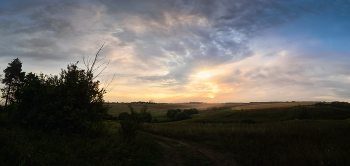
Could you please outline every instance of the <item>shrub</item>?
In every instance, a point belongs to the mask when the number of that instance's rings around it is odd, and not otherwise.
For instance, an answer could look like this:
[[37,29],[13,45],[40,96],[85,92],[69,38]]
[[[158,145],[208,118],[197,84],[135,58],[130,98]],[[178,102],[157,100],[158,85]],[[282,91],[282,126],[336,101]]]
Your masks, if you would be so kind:
[[137,133],[137,130],[140,126],[140,124],[130,119],[123,119],[125,120],[121,120],[120,123],[121,129],[120,127],[119,134],[120,134],[122,138],[122,142],[126,145],[123,146],[126,146],[130,144],[134,139]]
[[152,120],[152,123],[158,123],[158,120],[156,118]]
[[152,117],[150,113],[149,112],[146,112],[142,113],[138,113],[138,120],[142,122],[147,122],[148,123],[152,121]]
[[323,102],[317,102],[319,103],[315,103],[314,106],[319,107],[323,107],[327,106],[327,104]]
[[106,120],[118,120],[118,117],[111,115],[107,115],[105,119]]
[[178,112],[182,112],[181,111],[180,109],[168,109],[167,112],[167,116],[171,118],[175,118],[175,117]]
[[187,113],[182,112],[178,112],[175,117],[175,120],[179,121],[180,120],[191,119],[191,115],[190,117]]
[[118,119],[121,120],[125,120],[129,118],[129,113],[125,112],[121,112],[123,113],[119,113],[119,115]]
[[140,111],[140,113],[135,112],[131,104],[128,104],[128,107],[131,113],[129,114],[126,112],[120,113],[119,118],[121,120],[120,123],[121,127],[119,131],[119,133],[121,136],[122,137],[123,147],[128,146],[132,143],[135,138],[137,131],[140,127],[142,123],[147,122],[151,122],[152,118],[151,114],[148,112],[146,112],[147,108],[147,105],[144,106]]
[[190,109],[185,109],[183,112],[189,115],[196,114],[198,114],[199,113],[197,109],[196,108],[192,108]]
[[99,89],[99,81],[92,81],[92,74],[80,69],[78,69],[77,64],[71,64],[67,66],[67,70],[63,70],[59,76],[44,76],[43,74],[37,75],[30,73],[26,76],[25,83],[19,94],[18,107],[14,105],[12,118],[13,122],[24,126],[28,126],[49,131],[60,131],[70,133],[78,133],[97,128],[101,125],[107,115],[108,106],[104,105],[103,95],[106,93],[104,89]]
[[333,107],[340,108],[350,109],[350,104],[347,102],[342,102],[334,101],[336,102],[331,102],[331,104],[329,104]]
[[296,112],[296,119],[311,119],[312,117],[311,113],[310,112],[308,107],[307,106],[303,106],[299,105],[295,108],[294,109]]

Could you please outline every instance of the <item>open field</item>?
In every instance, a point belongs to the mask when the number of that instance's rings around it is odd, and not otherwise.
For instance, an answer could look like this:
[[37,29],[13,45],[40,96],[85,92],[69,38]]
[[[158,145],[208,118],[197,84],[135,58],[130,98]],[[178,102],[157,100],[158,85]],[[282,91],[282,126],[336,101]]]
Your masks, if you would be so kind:
[[267,102],[265,103],[254,103],[242,104],[232,107],[232,110],[250,109],[257,109],[272,108],[289,107],[291,107],[301,105],[311,105],[317,103],[315,102],[270,102],[272,103]]
[[[148,107],[147,112],[151,113],[153,118],[157,118],[158,121],[163,122],[171,121],[171,119],[165,115],[168,109],[184,109],[195,108],[199,110],[200,112],[203,111],[207,110],[208,108],[217,107],[227,106],[227,105],[219,103],[211,104],[212,103],[193,104],[183,103],[180,103],[176,104],[149,104],[147,105]],[[128,108],[127,104],[117,103],[119,104],[109,104],[110,108],[108,113],[114,116],[119,116],[119,113],[124,112],[130,112]],[[132,104],[133,108],[139,113],[140,109],[144,107],[146,105],[141,104]],[[230,105],[228,106],[232,106],[234,105]]]
[[[314,102],[288,102],[284,103],[280,102],[282,103],[255,103],[233,104],[212,103],[192,104],[187,103],[167,104],[148,104],[148,109],[147,109],[151,114],[161,112],[166,112],[166,110],[171,109],[184,109],[195,108],[199,110],[200,111],[204,111],[208,109],[208,108],[219,107],[228,107],[232,109],[232,110],[251,109],[277,108],[282,107],[290,107],[300,105],[311,105],[316,103]],[[111,103],[108,105],[112,108],[109,109],[109,114],[116,116],[117,116],[122,112],[129,112],[129,110],[127,104],[121,103]],[[144,105],[145,104],[132,104],[134,110],[139,111]]]
[[290,121],[275,123],[253,124],[206,124],[179,122],[174,122],[162,124],[151,124],[145,125],[144,131],[182,140],[192,141],[214,149],[238,161],[239,165],[350,165],[350,160],[347,155],[350,154],[349,132],[350,128],[350,124],[348,120],[334,121],[320,121],[301,120],[297,121]]
[[[231,158],[235,159],[240,165],[350,165],[350,160],[347,155],[350,154],[350,122],[350,110],[330,107],[322,107],[308,106],[308,110],[312,117],[304,120],[298,120],[295,118],[298,112],[298,107],[286,107],[276,104],[274,108],[249,109],[245,110],[233,110],[229,107],[225,109],[201,111],[198,116],[188,120],[173,122],[144,124],[143,131],[176,139],[195,142],[220,152]],[[273,107],[271,103],[268,107]],[[250,105],[245,105],[246,108]]]
[[[284,103],[255,103],[233,104],[212,103],[192,104],[187,103],[167,104],[148,104],[147,112],[151,113],[153,118],[155,118],[160,122],[167,122],[172,120],[166,116],[167,109],[184,109],[195,108],[199,110],[200,114],[193,115],[193,118],[197,118],[195,119],[199,121],[198,117],[203,117],[201,116],[210,117],[211,112],[220,111],[215,108],[219,108],[227,110],[241,110],[254,109],[275,108],[290,107],[300,105],[311,105],[316,103],[314,102],[288,102]],[[124,112],[130,112],[128,108],[127,104],[121,103],[116,103],[108,105],[112,108],[110,108],[108,113],[114,116],[119,116],[119,113]],[[139,111],[145,105],[141,104],[132,104],[134,110]],[[222,122],[226,121],[224,118]],[[221,112],[226,114],[227,112]]]
[[[149,104],[147,105],[148,107],[147,111],[154,113],[168,110],[169,109],[184,109],[195,108],[199,110],[199,111],[204,110],[211,107],[218,107],[225,106],[225,104],[218,103],[210,104],[212,103],[195,104],[179,103],[177,104]],[[121,103],[116,103],[112,104],[108,104],[112,107],[108,110],[111,115],[115,115],[117,116],[122,112],[129,112],[129,110],[127,104]],[[144,105],[142,104],[132,104],[134,110],[139,111]]]

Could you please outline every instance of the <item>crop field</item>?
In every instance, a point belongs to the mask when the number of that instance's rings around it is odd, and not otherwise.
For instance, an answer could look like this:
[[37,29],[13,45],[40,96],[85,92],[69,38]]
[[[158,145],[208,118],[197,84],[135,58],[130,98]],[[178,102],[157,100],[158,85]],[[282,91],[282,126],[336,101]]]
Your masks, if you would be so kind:
[[[242,109],[231,109],[236,107],[231,106],[218,109],[208,109],[202,111],[191,119],[164,123],[151,123],[145,124],[142,130],[145,132],[177,139],[190,141],[198,143],[204,147],[208,147],[225,154],[227,158],[233,158],[241,165],[350,165],[350,160],[347,155],[350,154],[350,114],[350,110],[330,107],[321,107],[311,106],[315,103],[306,103],[289,103],[249,104],[237,106]],[[307,111],[311,116],[306,119],[298,119],[301,107],[296,105],[307,105]]]
[[[214,113],[212,112],[217,112],[216,108],[226,108],[220,113],[225,114],[230,114],[230,110],[247,110],[256,109],[275,108],[290,107],[300,105],[311,105],[316,103],[314,102],[287,102],[285,103],[256,103],[234,104],[211,103],[193,104],[186,103],[166,104],[148,104],[147,107],[148,107],[147,112],[151,113],[153,118],[157,118],[158,121],[163,122],[167,122],[171,120],[166,115],[167,109],[184,109],[195,108],[202,113],[194,115],[193,114],[193,118],[197,118],[196,121],[201,119],[196,117],[210,117],[210,119],[215,119],[216,114],[212,117],[208,116]],[[112,108],[109,109],[109,114],[115,116],[119,116],[119,113],[124,112],[130,112],[127,104],[121,103],[114,103],[108,105]],[[143,104],[131,104],[136,112],[140,111],[145,105]],[[219,121],[224,122],[228,120],[220,118]]]
[[256,103],[242,104],[232,107],[232,110],[250,109],[257,109],[272,108],[289,107],[291,107],[301,105],[311,105],[317,103],[315,102],[278,102],[274,103]]
[[[205,111],[209,108],[226,106],[225,104],[217,103],[213,104],[209,103],[195,104],[182,103],[178,103],[176,104],[148,104],[147,107],[148,107],[147,112],[151,113],[153,118],[157,118],[159,122],[160,121],[168,121],[172,120],[165,116],[168,109],[184,109],[195,108],[199,110],[200,112]],[[110,104],[108,105],[112,108],[109,109],[109,114],[115,116],[119,116],[119,113],[124,112],[130,112],[128,107],[127,104],[121,103],[117,103],[115,104]],[[140,104],[132,104],[132,108],[133,107],[135,111],[139,112],[141,108],[142,108],[146,105]],[[234,105],[230,105],[228,106],[232,106]]]

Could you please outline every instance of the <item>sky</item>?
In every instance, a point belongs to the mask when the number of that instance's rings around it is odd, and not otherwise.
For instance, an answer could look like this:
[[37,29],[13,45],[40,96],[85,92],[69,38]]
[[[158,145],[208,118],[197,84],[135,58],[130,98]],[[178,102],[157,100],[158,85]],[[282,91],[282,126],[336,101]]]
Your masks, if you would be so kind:
[[164,102],[205,102],[212,103],[235,102],[302,101],[350,101],[350,0],[175,0],[22,0],[0,0],[0,70],[3,71],[13,59],[20,58],[23,71],[30,72],[57,75],[70,64],[79,61],[78,66],[84,70],[83,57],[94,56],[100,47],[105,44],[99,56],[110,62],[102,74],[95,79],[102,81],[101,87],[106,87],[108,80],[112,80],[104,97],[106,101],[115,102],[147,101]]

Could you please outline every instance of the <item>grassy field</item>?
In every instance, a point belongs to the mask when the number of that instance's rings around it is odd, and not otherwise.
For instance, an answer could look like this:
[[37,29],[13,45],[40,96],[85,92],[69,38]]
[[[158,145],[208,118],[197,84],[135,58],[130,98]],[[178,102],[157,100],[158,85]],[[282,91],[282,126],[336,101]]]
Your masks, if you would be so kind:
[[276,102],[274,103],[254,103],[244,104],[240,104],[236,106],[233,106],[232,109],[233,110],[257,109],[274,108],[291,107],[301,105],[311,105],[316,103],[314,102]]
[[[147,105],[148,107],[147,112],[150,112],[153,118],[155,118],[160,122],[167,122],[172,120],[170,118],[166,116],[166,113],[168,109],[182,109],[197,108],[200,112],[205,111],[209,108],[216,107],[221,107],[226,105],[218,103],[214,104],[207,103],[199,104],[194,104],[181,103],[177,104],[149,104]],[[110,104],[108,105],[112,108],[109,109],[109,114],[115,116],[119,116],[119,113],[124,112],[130,112],[128,108],[127,104],[117,103],[119,104]],[[146,105],[141,104],[132,104],[133,108],[139,113],[140,109],[144,107]]]
[[[308,110],[313,118],[302,120],[295,119],[298,107],[284,107],[280,105],[276,105],[277,108],[270,108],[239,110],[229,108],[218,110],[209,110],[201,112],[197,117],[189,120],[155,124],[146,124],[142,131],[178,139],[196,142],[217,150],[238,161],[240,165],[350,165],[350,160],[347,155],[350,154],[350,130],[350,110],[327,107],[319,107],[309,106]],[[245,108],[250,107],[247,104]]]

